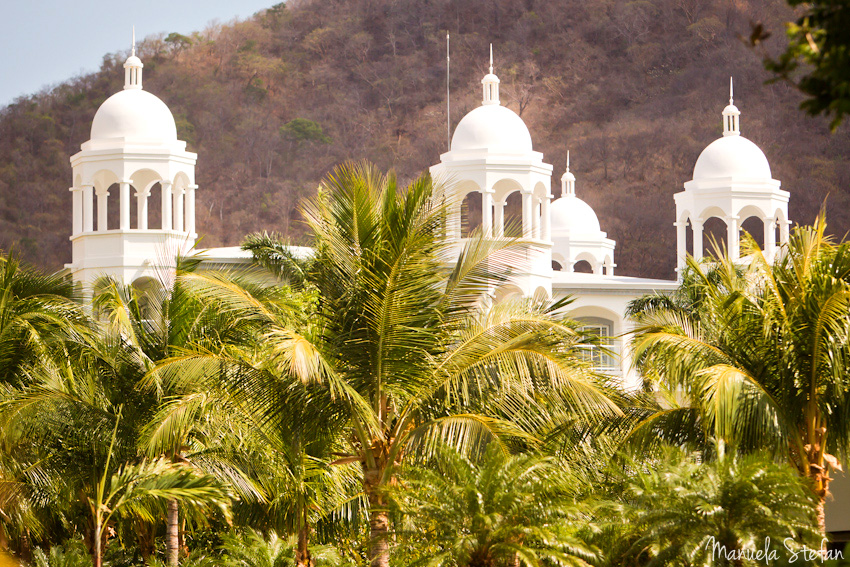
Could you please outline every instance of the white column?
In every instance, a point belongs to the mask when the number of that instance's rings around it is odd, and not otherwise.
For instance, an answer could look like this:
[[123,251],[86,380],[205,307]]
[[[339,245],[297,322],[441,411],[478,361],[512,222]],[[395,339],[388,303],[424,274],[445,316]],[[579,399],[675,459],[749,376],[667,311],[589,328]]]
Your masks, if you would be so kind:
[[789,237],[789,230],[791,222],[784,220],[779,220],[780,236],[780,243],[785,245],[788,241]]
[[108,188],[104,187],[97,190],[97,231],[101,232],[107,230],[107,210],[109,193],[108,192]]
[[687,225],[687,221],[682,221],[673,223],[677,230],[677,273],[681,275],[683,269],[685,268],[687,251],[686,245]]
[[77,187],[72,187],[68,190],[72,193],[72,235],[76,235],[82,232],[83,221],[82,214],[82,195],[81,188]]
[[494,218],[495,237],[504,237],[504,212],[505,202],[494,202],[494,213],[495,219]]
[[598,275],[602,275],[603,273],[603,263],[601,262],[595,262],[592,267],[593,271],[594,274]]
[[533,194],[522,192],[522,220],[523,238],[531,238],[532,234],[533,198]]
[[184,190],[182,187],[173,188],[173,229],[179,232],[183,232],[184,226]]
[[140,190],[137,190],[136,194],[137,204],[137,228],[141,230],[148,230],[148,202],[149,192]]
[[729,215],[731,216],[724,217],[727,225],[727,253],[730,259],[737,260],[740,258],[740,233],[737,216]]
[[703,221],[700,219],[691,219],[691,222],[693,234],[693,257],[697,260],[701,260],[703,257]]
[[542,239],[548,242],[551,241],[551,231],[550,204],[552,195],[547,193],[542,200],[541,220],[542,228]]
[[536,196],[533,200],[532,232],[532,236],[535,240],[540,238],[540,210],[541,208],[539,200]]
[[161,214],[162,222],[162,230],[171,230],[173,225],[172,224],[172,183],[169,181],[161,181],[162,215]]
[[461,227],[461,204],[452,205],[448,213],[447,225],[447,233],[450,240],[456,240],[460,239]]
[[197,185],[188,185],[186,189],[185,198],[185,231],[191,234],[194,234],[196,230],[195,221],[195,192],[197,188]]
[[483,192],[482,197],[482,231],[485,236],[492,237],[493,233],[492,229],[493,225],[493,191],[489,189]]
[[119,219],[119,228],[122,230],[126,230],[130,229],[130,180],[124,180],[119,183],[119,197],[120,195],[119,204],[120,208]]
[[93,185],[82,185],[82,232],[93,232],[93,213],[94,209],[93,194]]
[[775,239],[775,219],[771,217],[768,217],[763,220],[764,224],[764,254],[768,260],[772,260],[775,253],[776,244]]

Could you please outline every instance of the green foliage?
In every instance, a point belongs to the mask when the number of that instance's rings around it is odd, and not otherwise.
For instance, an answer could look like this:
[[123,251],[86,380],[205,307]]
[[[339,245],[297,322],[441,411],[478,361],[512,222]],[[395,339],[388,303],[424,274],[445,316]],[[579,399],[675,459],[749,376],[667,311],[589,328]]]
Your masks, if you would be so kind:
[[[741,457],[725,452],[721,442],[716,458],[707,462],[699,455],[668,447],[651,461],[633,462],[616,473],[623,487],[618,500],[606,502],[599,507],[600,518],[608,517],[609,525],[603,527],[609,560],[613,564],[633,564],[682,566],[699,565],[733,566],[741,564],[718,552],[722,545],[731,554],[747,551],[754,557],[759,550],[772,549],[776,556],[771,562],[783,565],[804,545],[811,549],[820,548],[820,535],[815,528],[815,500],[806,482],[787,464],[776,464],[763,455]],[[764,558],[756,564],[766,564]]]
[[92,567],[92,560],[83,543],[80,539],[72,539],[67,541],[60,545],[54,545],[46,552],[40,548],[33,549],[33,567]]
[[599,558],[600,552],[576,536],[576,526],[589,529],[589,518],[571,499],[577,490],[576,482],[555,458],[532,455],[507,456],[501,447],[493,443],[477,463],[448,448],[439,452],[431,467],[411,467],[401,475],[401,482],[392,492],[405,519],[406,531],[399,535],[405,537],[415,559],[409,566],[447,567],[489,565],[513,565],[516,557],[525,565],[549,564],[587,566]]
[[314,142],[325,144],[329,144],[332,140],[325,135],[320,124],[310,120],[302,118],[297,118],[292,120],[280,127],[280,134],[286,139],[297,143]]
[[792,463],[801,475],[808,476],[820,501],[820,522],[823,529],[822,508],[829,480],[828,470],[839,466],[834,453],[843,459],[850,453],[850,340],[850,242],[835,243],[825,233],[825,220],[822,214],[813,226],[797,228],[772,262],[767,260],[751,236],[745,239],[744,252],[751,260],[744,268],[726,257],[700,265],[690,257],[682,290],[669,299],[654,297],[639,301],[632,306],[638,325],[633,343],[635,360],[643,375],[655,378],[660,390],[655,411],[630,435],[635,443],[660,439],[700,446],[713,436],[744,452],[763,450]]
[[[789,5],[802,9],[802,15],[793,23],[789,22],[785,28],[789,47],[777,58],[765,57],[765,67],[779,77],[794,83],[807,98],[800,105],[803,110],[812,115],[824,114],[833,117],[830,126],[833,131],[840,125],[845,115],[850,113],[850,5],[843,0],[819,0],[812,2],[801,0],[788,0]],[[758,26],[753,32],[751,41],[756,44],[766,37],[763,27]]]

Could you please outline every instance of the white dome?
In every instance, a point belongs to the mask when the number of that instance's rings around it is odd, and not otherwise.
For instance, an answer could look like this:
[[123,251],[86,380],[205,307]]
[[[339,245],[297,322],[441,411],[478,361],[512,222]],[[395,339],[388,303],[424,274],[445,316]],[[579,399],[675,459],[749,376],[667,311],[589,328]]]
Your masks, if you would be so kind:
[[552,202],[550,206],[551,228],[553,234],[563,233],[580,234],[598,234],[601,230],[599,221],[593,209],[585,202],[574,195],[567,195]]
[[99,108],[92,122],[91,140],[116,139],[129,139],[151,141],[177,141],[176,125],[173,116],[166,104],[153,94],[137,88],[123,90],[109,97]]
[[527,154],[532,152],[532,141],[528,128],[520,117],[511,110],[498,104],[491,104],[477,107],[466,115],[459,123],[452,138],[451,151],[484,150],[492,153],[515,154]]
[[704,149],[697,160],[693,174],[693,180],[725,178],[744,178],[771,179],[772,177],[768,160],[758,146],[749,140],[739,135],[727,135],[713,142]]

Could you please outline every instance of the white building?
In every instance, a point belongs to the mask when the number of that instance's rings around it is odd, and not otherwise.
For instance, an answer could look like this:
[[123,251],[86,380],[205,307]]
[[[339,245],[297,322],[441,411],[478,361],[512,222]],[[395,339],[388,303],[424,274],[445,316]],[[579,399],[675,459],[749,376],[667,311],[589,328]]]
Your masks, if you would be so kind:
[[[513,194],[521,200],[521,221],[515,229],[535,245],[516,268],[516,286],[495,290],[496,298],[513,295],[558,297],[573,296],[571,315],[606,338],[613,356],[599,352],[589,353],[599,369],[621,378],[628,388],[639,384],[623,346],[632,325],[625,315],[628,302],[647,293],[674,291],[677,282],[614,275],[615,242],[608,238],[592,208],[576,195],[576,178],[569,170],[569,156],[557,200],[551,192],[553,166],[544,162],[542,153],[534,151],[531,134],[522,119],[499,102],[499,79],[491,70],[483,79],[483,104],[466,115],[457,126],[449,150],[431,170],[434,175],[454,180],[449,236],[463,244],[463,199],[481,199],[481,229],[488,234],[503,235],[510,227],[505,211]],[[110,275],[126,283],[143,286],[155,281],[159,270],[173,266],[176,255],[188,253],[196,242],[194,168],[197,156],[185,150],[186,143],[178,140],[174,118],[164,102],[142,88],[142,62],[134,53],[125,61],[125,88],[105,101],[94,117],[90,138],[72,158],[73,260],[66,267],[76,281],[88,286],[100,275]],[[684,191],[675,195],[678,269],[689,252],[699,259],[704,253],[703,222],[715,216],[726,222],[730,256],[738,258],[741,224],[752,215],[763,221],[765,252],[770,256],[788,237],[788,192],[781,190],[761,149],[740,135],[740,113],[731,101],[722,113],[724,136],[707,146],[696,162],[692,179],[684,184]],[[235,246],[200,251],[210,266],[230,266],[250,263],[251,255]],[[826,524],[829,532],[850,532],[850,515],[844,506],[828,503]],[[842,503],[850,499],[850,482],[842,475],[832,484],[832,491]],[[692,230],[692,249],[686,248],[688,229]]]
[[[531,134],[520,116],[500,103],[498,77],[493,73],[492,56],[490,71],[482,80],[483,104],[466,115],[456,127],[449,149],[431,169],[432,175],[450,182],[448,235],[460,248],[470,227],[469,209],[473,199],[481,205],[480,229],[487,235],[501,236],[512,232],[532,244],[515,267],[515,284],[494,290],[495,299],[516,295],[531,297],[573,297],[570,314],[607,340],[608,352],[589,352],[598,368],[622,379],[627,388],[639,385],[624,345],[632,324],[625,315],[629,302],[648,293],[674,291],[677,282],[615,275],[615,242],[608,238],[592,208],[577,196],[575,175],[569,171],[569,154],[557,199],[552,193],[553,168],[533,146]],[[145,285],[153,280],[157,270],[173,266],[176,255],[190,252],[196,242],[194,168],[197,155],[185,151],[185,142],[178,141],[174,118],[164,102],[142,88],[142,62],[134,53],[125,61],[125,88],[105,101],[94,117],[90,138],[73,158],[73,259],[67,268],[77,281],[90,285],[99,275],[111,275],[126,283]],[[696,236],[691,254],[702,256],[702,223],[713,215],[727,221],[731,254],[737,258],[741,222],[754,214],[764,222],[766,250],[771,255],[775,248],[774,228],[778,226],[780,242],[788,235],[788,193],[779,189],[780,182],[772,179],[767,159],[757,146],[740,135],[740,112],[730,102],[723,112],[724,136],[707,147],[697,160],[693,177],[675,197],[679,266],[684,260],[688,225]],[[208,265],[236,265],[250,262],[250,254],[236,247],[200,250]],[[519,211],[514,225],[509,213],[511,203]]]

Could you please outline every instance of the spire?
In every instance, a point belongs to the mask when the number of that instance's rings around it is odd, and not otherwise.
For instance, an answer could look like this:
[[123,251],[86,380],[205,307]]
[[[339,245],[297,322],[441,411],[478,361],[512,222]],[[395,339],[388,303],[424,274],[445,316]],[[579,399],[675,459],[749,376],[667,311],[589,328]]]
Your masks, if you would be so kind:
[[140,59],[136,56],[136,49],[135,28],[133,25],[132,32],[131,54],[125,62],[123,66],[125,70],[125,82],[124,89],[142,89],[142,72],[143,64]]
[[489,73],[493,75],[493,50],[492,43],[490,43],[490,48]]
[[740,135],[740,112],[733,103],[733,80],[730,76],[730,92],[729,105],[724,109],[722,114],[723,118],[723,136],[735,136]]
[[490,60],[489,73],[482,79],[483,91],[483,105],[495,105],[500,104],[499,95],[499,86],[500,80],[493,72],[493,59],[492,42],[490,45]]
[[561,178],[562,184],[562,188],[561,197],[567,197],[568,195],[575,196],[575,176],[570,171],[570,150],[567,151],[566,169]]

